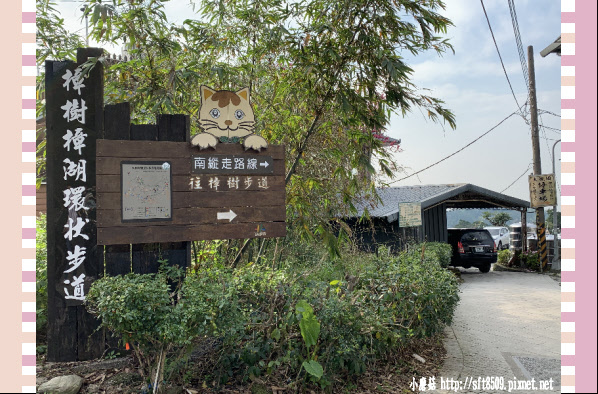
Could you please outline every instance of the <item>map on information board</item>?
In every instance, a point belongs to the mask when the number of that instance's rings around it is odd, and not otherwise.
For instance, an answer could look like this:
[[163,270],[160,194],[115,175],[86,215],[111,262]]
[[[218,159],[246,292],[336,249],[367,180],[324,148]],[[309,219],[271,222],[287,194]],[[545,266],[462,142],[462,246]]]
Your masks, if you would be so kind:
[[399,227],[416,227],[422,225],[421,214],[421,203],[399,203]]
[[172,220],[172,198],[171,163],[167,162],[121,162],[121,169],[122,215],[122,221],[129,221],[150,220],[154,221],[167,220]]

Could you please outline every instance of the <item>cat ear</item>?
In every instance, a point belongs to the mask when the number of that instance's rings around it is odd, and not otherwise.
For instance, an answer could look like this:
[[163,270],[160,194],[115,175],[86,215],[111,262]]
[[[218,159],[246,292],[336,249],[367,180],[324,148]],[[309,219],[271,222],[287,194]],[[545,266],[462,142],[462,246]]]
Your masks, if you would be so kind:
[[249,88],[246,87],[236,92],[237,95],[241,97],[247,101],[249,100]]
[[216,91],[212,89],[207,86],[203,85],[201,85],[200,88],[201,99],[202,103],[214,94]]

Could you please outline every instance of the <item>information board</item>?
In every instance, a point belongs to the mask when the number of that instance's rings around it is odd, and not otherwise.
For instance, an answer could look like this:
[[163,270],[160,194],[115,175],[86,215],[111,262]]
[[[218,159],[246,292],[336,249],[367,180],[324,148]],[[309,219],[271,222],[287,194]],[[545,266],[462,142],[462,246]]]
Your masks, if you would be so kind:
[[421,203],[399,203],[399,227],[414,227],[422,225],[421,214]]
[[172,212],[171,163],[167,161],[161,162],[136,162],[122,161],[121,166],[122,221],[155,220],[172,220]]

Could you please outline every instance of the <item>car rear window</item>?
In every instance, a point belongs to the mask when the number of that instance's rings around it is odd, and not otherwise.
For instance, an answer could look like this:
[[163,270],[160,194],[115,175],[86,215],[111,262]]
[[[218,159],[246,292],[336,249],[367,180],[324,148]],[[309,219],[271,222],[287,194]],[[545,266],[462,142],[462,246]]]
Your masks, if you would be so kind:
[[487,231],[471,231],[464,234],[463,234],[461,238],[461,242],[466,243],[475,243],[494,242]]

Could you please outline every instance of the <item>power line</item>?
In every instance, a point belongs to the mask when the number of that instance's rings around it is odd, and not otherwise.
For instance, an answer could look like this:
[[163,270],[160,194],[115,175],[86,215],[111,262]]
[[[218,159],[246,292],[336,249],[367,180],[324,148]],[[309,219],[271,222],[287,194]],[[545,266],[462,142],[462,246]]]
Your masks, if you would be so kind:
[[499,126],[518,112],[513,112],[502,120],[497,124],[487,131],[460,149],[438,161],[412,174],[389,183],[392,184],[406,179],[416,175],[444,161],[462,151],[479,140],[483,137],[488,134]]
[[502,193],[508,189],[512,186],[527,173],[532,165],[532,163],[529,163],[528,166],[524,172],[508,186],[499,193]]
[[561,130],[556,128],[551,127],[543,125],[540,126],[544,129],[547,129],[557,133],[561,133]]
[[523,74],[526,84],[529,93],[529,80],[527,70],[527,63],[524,52],[520,34],[516,11],[515,9],[515,5],[513,0],[508,0],[509,7],[515,38],[518,51]]
[[555,113],[547,110],[539,109],[538,108],[538,112],[542,114],[546,113],[547,114],[554,115],[552,116],[559,117],[560,119],[561,115]]
[[488,25],[490,32],[496,48],[502,67],[509,86],[518,108],[521,108],[516,97],[512,86],[505,67],[504,63],[497,44],[491,25],[484,5],[483,0],[480,0],[483,9]]

